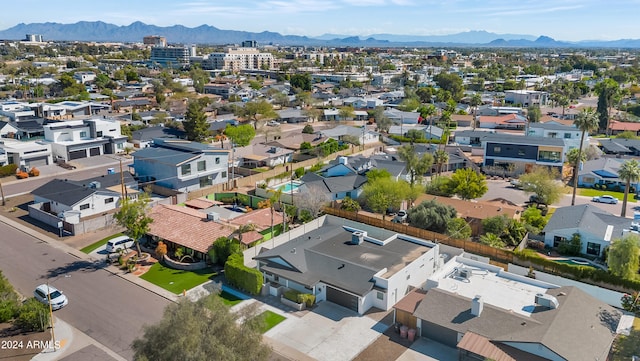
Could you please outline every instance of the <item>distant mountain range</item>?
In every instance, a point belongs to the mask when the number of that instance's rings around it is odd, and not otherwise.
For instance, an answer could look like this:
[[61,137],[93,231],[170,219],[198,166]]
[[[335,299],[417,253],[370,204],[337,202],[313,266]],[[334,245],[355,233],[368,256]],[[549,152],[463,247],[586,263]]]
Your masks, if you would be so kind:
[[213,45],[238,44],[245,40],[254,40],[263,45],[307,45],[390,47],[394,46],[433,47],[447,46],[454,47],[521,47],[544,48],[640,48],[640,39],[623,39],[611,41],[588,40],[576,42],[558,41],[546,36],[539,36],[515,34],[499,34],[483,31],[469,31],[456,34],[425,36],[382,34],[373,34],[365,37],[331,34],[325,34],[316,38],[306,36],[286,35],[267,31],[259,33],[219,29],[213,26],[203,25],[193,28],[180,25],[162,27],[136,22],[126,26],[119,26],[102,22],[90,22],[83,21],[72,24],[44,23],[20,24],[0,32],[0,39],[11,40],[23,40],[26,34],[41,34],[45,40],[60,41],[134,42],[141,42],[144,36],[153,35],[165,36],[170,44],[209,44]]

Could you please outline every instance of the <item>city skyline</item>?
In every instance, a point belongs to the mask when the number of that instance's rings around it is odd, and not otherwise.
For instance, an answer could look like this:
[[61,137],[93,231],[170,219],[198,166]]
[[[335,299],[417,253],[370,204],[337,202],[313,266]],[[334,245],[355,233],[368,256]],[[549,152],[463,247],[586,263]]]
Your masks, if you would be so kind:
[[128,25],[136,21],[159,26],[183,25],[187,27],[196,27],[206,24],[220,29],[256,32],[270,31],[286,35],[303,35],[313,37],[329,34],[353,36],[366,36],[374,34],[415,35],[443,35],[482,30],[499,34],[545,35],[561,41],[640,39],[640,28],[635,24],[636,10],[640,9],[640,0],[616,0],[605,2],[594,0],[523,1],[510,3],[505,0],[476,1],[472,0],[440,1],[428,0],[270,0],[264,1],[240,0],[227,4],[216,1],[190,1],[148,0],[134,1],[112,0],[101,5],[88,6],[77,0],[24,0],[18,3],[6,4],[3,10],[4,15],[0,21],[0,30],[8,29],[20,23],[35,23],[54,22],[68,24],[80,21],[101,21],[117,25]]

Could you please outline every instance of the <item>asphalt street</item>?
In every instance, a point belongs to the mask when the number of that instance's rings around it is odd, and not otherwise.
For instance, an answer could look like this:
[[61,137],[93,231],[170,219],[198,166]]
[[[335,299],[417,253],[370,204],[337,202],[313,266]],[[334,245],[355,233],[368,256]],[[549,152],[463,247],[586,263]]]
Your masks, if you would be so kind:
[[[530,194],[524,192],[511,186],[509,182],[505,180],[488,180],[488,192],[478,200],[490,200],[498,198],[503,198],[519,205],[524,205],[528,199]],[[591,204],[615,215],[621,215],[622,200],[617,204],[608,204],[592,202],[592,197],[581,196],[577,195],[575,205],[586,204]],[[627,218],[633,218],[634,211],[640,210],[640,203],[636,202],[632,195],[629,194],[626,215]],[[551,205],[553,207],[562,207],[571,205],[571,194],[566,194],[561,197],[560,201]]]
[[55,243],[49,244],[34,237],[0,222],[0,268],[3,273],[22,295],[29,298],[37,285],[48,282],[64,292],[69,299],[69,305],[54,314],[126,359],[134,359],[131,344],[134,339],[140,336],[143,325],[157,323],[161,318],[165,307],[170,301],[160,296],[103,269],[104,264],[102,260],[96,261],[79,259],[62,246]]

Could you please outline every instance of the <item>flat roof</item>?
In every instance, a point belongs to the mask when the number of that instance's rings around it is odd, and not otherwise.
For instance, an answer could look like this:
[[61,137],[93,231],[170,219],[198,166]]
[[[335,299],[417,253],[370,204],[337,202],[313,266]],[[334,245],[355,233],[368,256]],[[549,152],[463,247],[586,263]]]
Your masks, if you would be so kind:
[[[530,317],[535,310],[535,294],[545,294],[549,289],[559,288],[559,286],[512,274],[504,271],[500,268],[457,256],[450,261],[430,278],[437,280],[437,288],[471,299],[480,295],[486,304],[490,304],[496,307],[516,313],[523,316]],[[465,279],[459,275],[461,270],[466,270],[468,275]]]

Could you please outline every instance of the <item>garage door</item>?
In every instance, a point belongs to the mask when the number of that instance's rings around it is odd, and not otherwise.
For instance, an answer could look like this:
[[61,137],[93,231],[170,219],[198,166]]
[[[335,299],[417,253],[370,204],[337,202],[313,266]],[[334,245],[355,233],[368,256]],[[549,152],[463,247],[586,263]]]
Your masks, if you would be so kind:
[[76,151],[70,151],[69,154],[69,160],[79,159],[87,157],[86,156],[86,150],[80,150]]
[[326,293],[327,291],[327,300],[352,310],[358,312],[358,297],[345,292],[334,288],[327,285]]
[[93,147],[95,148],[90,148],[90,156],[96,156],[100,155],[100,148],[98,147]]
[[43,157],[41,158],[36,158],[30,159],[25,161],[27,167],[37,167],[44,166],[48,164],[47,157]]

